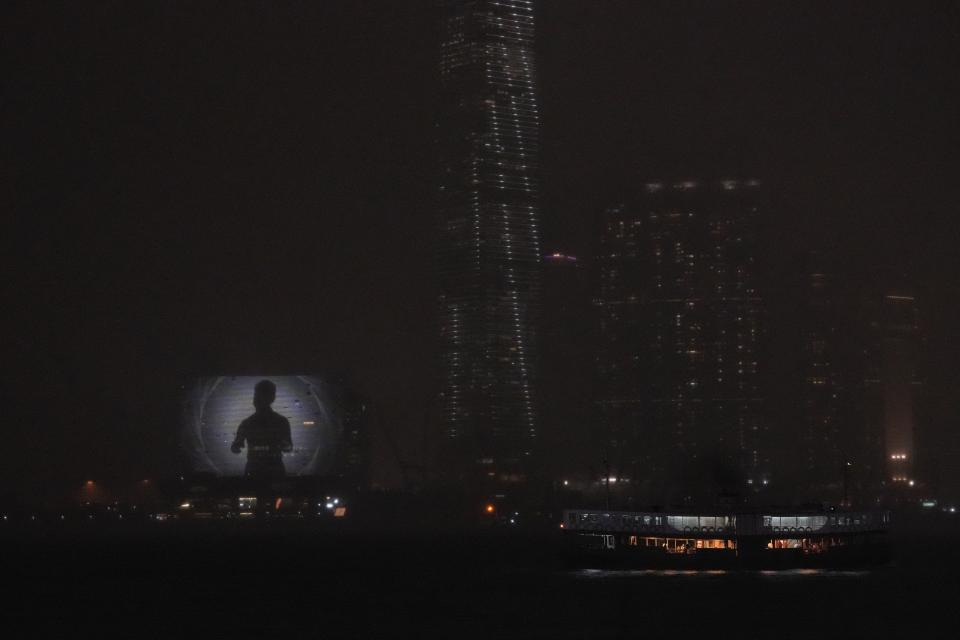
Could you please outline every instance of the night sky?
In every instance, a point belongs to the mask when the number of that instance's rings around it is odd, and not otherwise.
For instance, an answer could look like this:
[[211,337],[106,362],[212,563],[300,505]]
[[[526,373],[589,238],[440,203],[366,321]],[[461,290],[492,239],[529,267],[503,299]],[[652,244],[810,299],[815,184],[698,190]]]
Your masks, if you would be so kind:
[[[5,357],[4,461],[0,469],[7,487],[159,475],[174,465],[179,384],[204,373],[314,372],[343,377],[372,400],[413,459],[425,416],[435,404],[435,283],[431,274],[434,176],[433,125],[437,85],[439,13],[433,1],[169,2],[4,3],[2,110],[7,255]],[[908,282],[919,296],[927,333],[932,408],[945,447],[957,450],[960,343],[953,335],[960,313],[958,205],[960,8],[951,2],[618,2],[549,0],[538,8],[539,83],[542,101],[544,246],[589,257],[597,238],[599,213],[650,176],[757,176],[768,186],[764,255],[771,266],[771,333],[786,321],[799,257],[814,246],[829,251],[846,292],[885,282]],[[378,454],[382,482],[397,478],[385,456]]]

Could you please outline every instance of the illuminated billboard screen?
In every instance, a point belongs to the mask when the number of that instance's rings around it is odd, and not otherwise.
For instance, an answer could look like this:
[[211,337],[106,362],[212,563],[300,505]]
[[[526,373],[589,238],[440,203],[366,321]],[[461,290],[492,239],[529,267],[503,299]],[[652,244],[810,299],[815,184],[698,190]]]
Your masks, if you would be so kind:
[[326,383],[317,376],[303,375],[205,376],[184,390],[182,440],[193,471],[210,473],[226,477],[255,476],[271,478],[297,476],[330,475],[342,467],[344,436],[344,410],[339,389]]

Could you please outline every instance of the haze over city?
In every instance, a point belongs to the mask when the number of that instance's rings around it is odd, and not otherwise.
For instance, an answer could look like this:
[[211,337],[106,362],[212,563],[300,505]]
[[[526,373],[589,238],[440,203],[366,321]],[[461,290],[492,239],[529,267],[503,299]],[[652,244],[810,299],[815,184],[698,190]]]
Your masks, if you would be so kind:
[[[27,3],[9,9],[8,165],[13,172],[8,198],[17,215],[13,265],[12,402],[19,416],[8,435],[12,448],[28,452],[4,468],[12,479],[56,475],[59,481],[94,474],[127,477],[162,473],[174,453],[177,385],[200,373],[335,370],[347,373],[397,429],[406,457],[420,454],[406,439],[422,429],[424,407],[437,402],[435,277],[432,272],[439,11],[434,2],[333,3],[310,5],[87,5],[57,9]],[[547,3],[538,8],[537,48],[542,120],[542,247],[590,259],[597,247],[602,210],[647,180],[678,177],[756,176],[765,182],[762,253],[771,267],[768,332],[775,341],[788,331],[800,260],[809,248],[827,251],[843,289],[852,294],[881,281],[917,290],[927,347],[932,426],[955,453],[956,408],[947,398],[955,387],[956,229],[951,217],[957,126],[954,116],[955,8],[936,5],[840,5],[825,13],[799,3]],[[385,484],[398,482],[390,456],[379,446]],[[789,367],[780,348],[770,368]]]
[[2,569],[16,587],[6,623],[170,634],[192,619],[231,635],[321,632],[377,637],[403,629],[419,635],[595,637],[717,630],[716,611],[748,637],[775,626],[787,637],[811,633],[812,611],[869,635],[933,634],[954,593],[960,483],[960,371],[957,196],[960,7],[952,3],[634,0],[326,0],[319,2],[13,2],[4,5],[4,207],[9,211],[4,456],[0,471]]

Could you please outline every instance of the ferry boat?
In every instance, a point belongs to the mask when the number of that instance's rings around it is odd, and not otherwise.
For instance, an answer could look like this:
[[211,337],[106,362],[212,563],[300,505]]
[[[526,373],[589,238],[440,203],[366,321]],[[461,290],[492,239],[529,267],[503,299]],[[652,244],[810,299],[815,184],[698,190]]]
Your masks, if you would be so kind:
[[764,511],[713,513],[681,513],[584,510],[564,510],[561,527],[568,543],[568,560],[579,567],[605,569],[626,568],[688,568],[692,569],[733,568],[838,568],[870,566],[890,562],[887,536],[891,513],[884,511],[792,512]]

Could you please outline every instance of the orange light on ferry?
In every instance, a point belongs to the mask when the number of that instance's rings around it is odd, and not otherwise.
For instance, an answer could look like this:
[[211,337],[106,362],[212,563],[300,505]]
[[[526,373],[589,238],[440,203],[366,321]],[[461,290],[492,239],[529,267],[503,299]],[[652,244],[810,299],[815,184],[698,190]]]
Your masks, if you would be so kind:
[[492,503],[488,503],[485,507],[485,512],[489,514],[493,514],[495,511],[495,507]]

